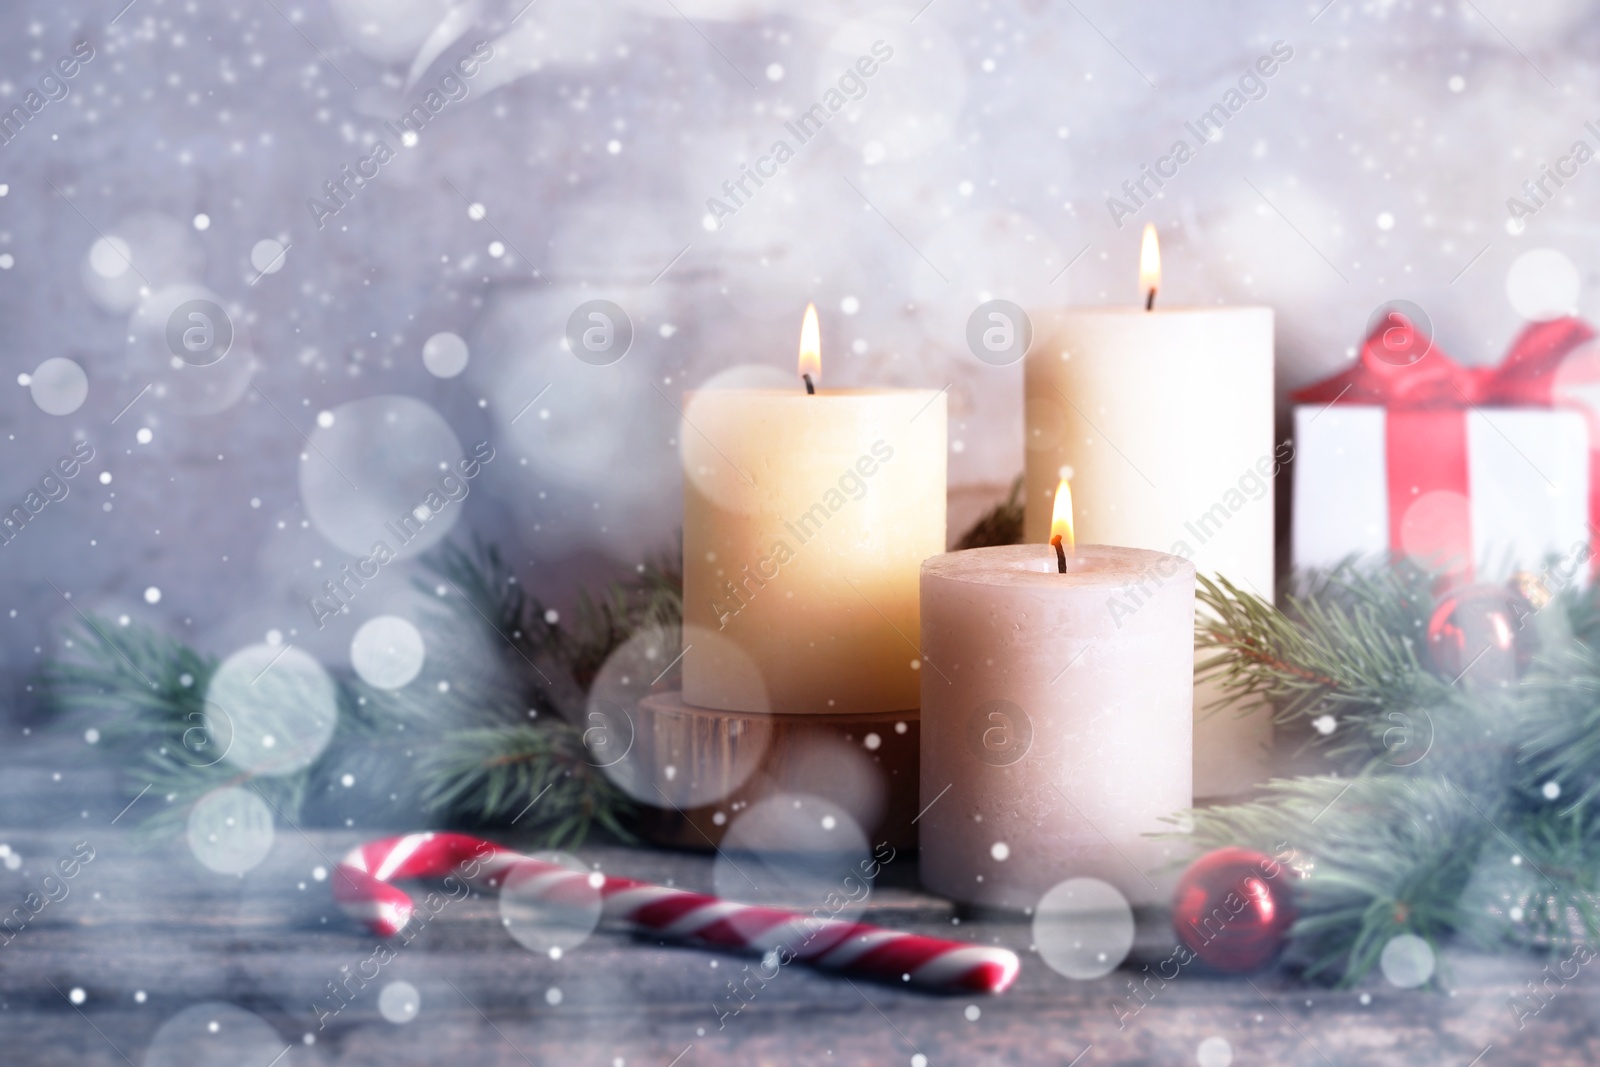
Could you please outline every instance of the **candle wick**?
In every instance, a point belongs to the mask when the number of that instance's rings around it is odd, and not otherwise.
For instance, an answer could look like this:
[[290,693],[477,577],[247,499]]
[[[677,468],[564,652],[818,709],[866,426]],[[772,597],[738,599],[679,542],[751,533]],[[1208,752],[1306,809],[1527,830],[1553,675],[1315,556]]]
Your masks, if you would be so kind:
[[1050,544],[1054,547],[1058,565],[1058,573],[1065,574],[1067,570],[1065,552],[1063,546],[1063,539],[1060,534],[1052,536]]
[[802,375],[808,395],[815,395],[815,386],[810,374],[806,373]]
[[1153,287],[1148,291],[1145,309],[1147,311],[1152,311],[1157,290]]

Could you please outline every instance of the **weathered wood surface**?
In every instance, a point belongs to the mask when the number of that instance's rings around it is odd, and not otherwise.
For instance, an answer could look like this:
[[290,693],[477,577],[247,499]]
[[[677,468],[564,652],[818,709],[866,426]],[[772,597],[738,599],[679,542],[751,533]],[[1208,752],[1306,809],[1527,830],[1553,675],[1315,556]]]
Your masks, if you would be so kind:
[[[320,1029],[313,1005],[330,982],[371,955],[376,941],[344,918],[330,898],[330,882],[313,875],[367,835],[356,830],[299,832],[280,823],[268,860],[244,877],[218,876],[196,863],[182,838],[147,841],[113,818],[123,801],[74,772],[33,765],[0,770],[0,842],[23,858],[17,869],[0,868],[0,912],[19,906],[55,860],[87,840],[96,851],[61,902],[50,904],[0,951],[0,1063],[70,1067],[145,1063],[151,1039],[163,1022],[193,1004],[228,1002],[259,1015],[283,1040],[278,1066],[348,1064],[552,1065],[865,1064],[998,1065],[1195,1064],[1201,1040],[1216,1035],[1231,1043],[1234,1064],[1481,1064],[1600,1063],[1595,980],[1585,971],[1519,1030],[1507,998],[1539,968],[1529,959],[1452,953],[1445,958],[1454,993],[1400,991],[1375,980],[1363,991],[1333,992],[1276,972],[1247,981],[1182,974],[1120,1028],[1112,1001],[1131,1006],[1125,986],[1139,965],[1165,956],[1160,929],[1143,934],[1135,963],[1098,982],[1073,982],[1052,973],[1029,949],[1024,920],[958,918],[951,906],[916,889],[913,857],[904,854],[886,869],[867,917],[883,925],[1015,946],[1025,961],[1017,987],[1001,998],[937,997],[787,967],[734,1017],[717,1018],[730,1004],[725,984],[746,961],[707,951],[638,942],[605,929],[559,960],[525,950],[505,933],[493,898],[477,896],[448,907],[346,1009]],[[712,861],[700,855],[595,847],[581,854],[610,872],[709,889]],[[420,990],[420,1010],[409,1024],[388,1023],[376,1009],[382,985],[400,979]],[[235,1067],[239,1059],[207,1059],[193,1067]],[[86,994],[80,1007],[68,1002],[74,988]]]

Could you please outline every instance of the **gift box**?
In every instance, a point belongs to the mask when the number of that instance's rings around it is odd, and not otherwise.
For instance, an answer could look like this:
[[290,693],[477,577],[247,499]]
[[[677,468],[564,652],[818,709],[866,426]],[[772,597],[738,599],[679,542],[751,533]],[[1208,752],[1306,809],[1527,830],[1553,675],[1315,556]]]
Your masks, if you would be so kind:
[[1538,572],[1558,566],[1566,576],[1587,574],[1591,534],[1600,520],[1600,494],[1597,490],[1600,390],[1600,350],[1588,325],[1570,317],[1528,326],[1499,365],[1464,369],[1406,317],[1393,311],[1366,340],[1355,365],[1296,393],[1292,557],[1296,567],[1329,567],[1349,557],[1393,553],[1464,579],[1500,580],[1519,570]]

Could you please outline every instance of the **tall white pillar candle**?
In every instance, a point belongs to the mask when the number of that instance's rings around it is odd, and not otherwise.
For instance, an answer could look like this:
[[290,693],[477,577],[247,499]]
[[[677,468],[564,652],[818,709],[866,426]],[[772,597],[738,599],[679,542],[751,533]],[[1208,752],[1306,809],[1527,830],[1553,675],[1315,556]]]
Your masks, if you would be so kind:
[[[1033,906],[1048,889],[1067,878],[1090,875],[1116,885],[1133,902],[1154,902],[1169,847],[1145,835],[1175,828],[1161,820],[1190,807],[1194,567],[1180,557],[1139,549],[1085,544],[1067,557],[1063,574],[1049,545],[1037,543],[948,553],[928,560],[922,566],[922,727],[920,861],[923,885],[956,901],[1018,909]],[[1149,594],[1118,626],[1105,606],[1125,584],[1142,578]]]
[[[1274,515],[1272,475],[1286,455],[1274,449],[1273,312],[1264,307],[1157,308],[1063,311],[1046,324],[1025,363],[1026,436],[1026,541],[1046,537],[1055,486],[1064,473],[1071,478],[1079,535],[1083,540],[1158,550],[1184,556],[1203,573],[1218,574],[1270,600],[1274,589]],[[1271,738],[1270,712],[1263,706],[1206,713],[1216,691],[1204,685],[1195,698],[1195,795],[1209,796],[1239,793],[1264,777]],[[1136,583],[1108,609],[1119,618],[1137,606],[1140,597]]]

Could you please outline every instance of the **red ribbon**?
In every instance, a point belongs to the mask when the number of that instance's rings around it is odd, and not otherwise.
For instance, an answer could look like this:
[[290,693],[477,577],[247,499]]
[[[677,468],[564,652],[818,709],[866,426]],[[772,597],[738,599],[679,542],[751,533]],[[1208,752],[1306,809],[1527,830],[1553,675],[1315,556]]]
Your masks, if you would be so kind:
[[1573,407],[1583,412],[1590,427],[1589,517],[1591,530],[1600,529],[1600,423],[1589,409],[1555,395],[1558,369],[1575,350],[1595,337],[1594,329],[1571,316],[1527,325],[1498,366],[1461,367],[1399,311],[1391,311],[1364,342],[1358,360],[1342,372],[1290,394],[1296,403],[1368,405],[1386,407],[1386,452],[1391,550],[1421,556],[1455,576],[1470,578],[1472,567],[1470,516],[1465,503],[1470,494],[1465,415],[1473,407]]

